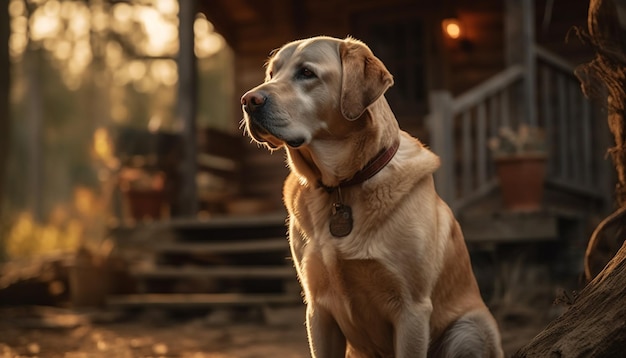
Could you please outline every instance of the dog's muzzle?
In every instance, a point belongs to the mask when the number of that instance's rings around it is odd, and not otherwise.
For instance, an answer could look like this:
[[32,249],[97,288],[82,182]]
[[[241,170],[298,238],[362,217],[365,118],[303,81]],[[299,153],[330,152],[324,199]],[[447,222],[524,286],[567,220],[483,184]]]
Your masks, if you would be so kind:
[[273,148],[277,148],[279,145],[274,138],[286,144],[291,147],[296,148],[304,144],[306,138],[292,138],[284,132],[284,125],[276,124],[280,121],[273,117],[271,107],[269,96],[266,92],[257,90],[251,90],[244,94],[241,99],[241,103],[246,121],[246,125],[248,132],[253,139],[260,143],[265,143]]
[[269,142],[262,137],[271,134],[263,124],[262,125],[264,115],[263,113],[263,109],[267,101],[267,96],[264,92],[252,90],[245,93],[241,98],[241,104],[245,115],[248,132],[252,138],[258,142],[265,143]]

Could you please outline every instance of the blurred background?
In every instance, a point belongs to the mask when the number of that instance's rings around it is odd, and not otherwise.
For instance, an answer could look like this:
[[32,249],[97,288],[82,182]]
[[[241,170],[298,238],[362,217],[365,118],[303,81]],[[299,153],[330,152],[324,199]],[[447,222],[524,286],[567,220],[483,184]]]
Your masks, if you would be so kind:
[[[264,80],[263,66],[271,51],[292,40],[316,35],[353,36],[366,42],[394,75],[395,84],[386,95],[402,128],[420,139],[442,158],[443,165],[436,175],[437,189],[461,221],[483,295],[500,321],[511,348],[521,344],[514,338],[531,336],[559,311],[551,302],[582,286],[584,252],[592,229],[613,207],[614,172],[604,153],[611,143],[601,94],[592,102],[583,97],[574,69],[594,57],[585,35],[588,2],[581,0],[495,0],[422,2],[418,1],[276,0],[8,0],[0,11],[0,264],[0,306],[40,305],[134,310],[149,307],[167,311],[221,312],[227,306],[230,320],[272,320],[274,308],[300,307],[300,290],[288,257],[281,189],[287,170],[282,152],[270,153],[242,136],[239,96]],[[593,270],[600,270],[622,243],[606,242],[592,257]],[[520,171],[506,174],[524,158]],[[298,322],[300,314],[286,315]]]

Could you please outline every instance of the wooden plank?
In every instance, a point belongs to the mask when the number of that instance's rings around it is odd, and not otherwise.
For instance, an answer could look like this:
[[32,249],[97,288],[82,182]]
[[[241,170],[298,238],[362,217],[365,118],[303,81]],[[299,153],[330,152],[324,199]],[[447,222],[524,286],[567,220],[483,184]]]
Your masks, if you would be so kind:
[[457,114],[468,110],[479,102],[480,102],[504,88],[508,87],[515,82],[522,78],[524,71],[522,67],[517,65],[513,65],[490,78],[482,83],[454,99],[452,113]]
[[213,278],[291,278],[295,279],[296,275],[295,269],[291,266],[228,266],[206,267],[168,267],[140,268],[132,269],[131,274],[137,278],[152,279],[196,278],[204,279]]
[[592,136],[594,135],[591,123],[591,107],[588,99],[581,96],[582,102],[582,112],[581,116],[582,124],[582,134],[583,166],[583,185],[586,186],[592,187],[596,181],[593,176],[597,175],[597,171],[593,169],[593,155]]
[[568,160],[571,164],[571,179],[576,183],[581,183],[583,174],[582,173],[582,162],[583,154],[582,137],[591,135],[591,133],[582,133],[582,124],[581,101],[583,101],[582,94],[580,93],[579,84],[572,80],[568,80],[569,116],[570,129],[569,140]]
[[296,304],[302,302],[302,298],[296,294],[240,294],[236,293],[204,294],[197,293],[195,294],[142,294],[120,295],[114,295],[107,297],[106,302],[107,306],[120,307],[134,307],[138,306],[156,308],[190,308],[224,306],[248,306],[274,304]]
[[462,113],[462,146],[463,150],[462,157],[462,197],[470,194],[473,185],[473,181],[472,158],[473,160],[472,151],[471,114],[469,110]]
[[536,63],[534,46],[535,44],[534,21],[533,0],[504,0],[504,6],[505,56],[507,66],[516,65],[520,65],[523,67],[524,77],[517,102],[522,106],[519,107],[522,118],[518,118],[520,123],[526,123],[532,126],[536,125],[536,104],[535,100],[536,80]]
[[549,215],[546,213],[538,213],[536,214],[515,214],[495,216],[496,215],[487,215],[468,218],[464,218],[461,222],[462,229],[467,242],[472,243],[491,243],[514,242],[547,241],[558,239],[558,219],[553,215]]
[[428,126],[431,134],[431,141],[430,146],[435,154],[441,157],[441,167],[434,173],[435,184],[438,192],[442,199],[451,205],[456,198],[455,180],[456,176],[454,168],[456,158],[454,149],[455,145],[453,135],[451,135],[453,118],[451,113],[452,99],[450,92],[446,91],[431,91],[429,95],[429,104],[431,112],[427,119]]
[[493,178],[488,181],[473,191],[468,195],[464,196],[458,200],[454,204],[454,208],[455,212],[460,212],[467,207],[473,204],[486,197],[490,194],[495,190],[499,188],[499,184],[496,178]]
[[[498,125],[498,107],[501,106],[500,99],[499,95],[495,95],[490,97],[488,101],[488,110],[489,134],[489,138],[493,138],[497,136],[499,130]],[[488,160],[488,177],[492,178],[495,174],[495,166],[493,160]],[[488,158],[493,159],[490,154]]]
[[477,186],[481,186],[485,184],[487,180],[487,130],[488,132],[486,121],[486,105],[484,101],[478,104],[476,112],[476,119],[477,141],[476,145],[477,159]]
[[559,56],[553,53],[547,49],[539,45],[535,45],[535,54],[539,60],[546,63],[562,72],[574,75],[575,66],[570,63],[566,60]]
[[502,105],[500,95],[498,94],[490,97],[488,101],[488,105],[489,111],[488,109],[489,116],[488,114],[489,128],[489,137],[494,137],[498,135],[499,128],[498,117],[498,113],[499,107]]
[[511,123],[510,116],[510,107],[509,103],[510,89],[506,88],[499,93],[500,101],[500,127],[510,127]]
[[[546,132],[547,141],[547,145],[551,146],[554,136],[554,126],[553,111],[552,90],[551,77],[552,73],[546,65],[540,67],[541,85],[541,95],[540,106],[543,119],[543,125]],[[556,174],[556,166],[553,159],[549,163],[548,171],[547,175],[550,176]],[[548,147],[548,153],[552,153],[551,147]]]
[[138,230],[148,228],[155,231],[172,229],[176,230],[181,229],[206,229],[208,230],[218,228],[233,228],[267,226],[284,226],[286,229],[286,222],[287,214],[283,209],[276,212],[260,215],[236,216],[216,216],[205,218],[175,218],[168,220],[162,220],[153,222],[139,223],[133,226],[120,226],[112,228],[112,230]]
[[568,137],[567,114],[568,114],[567,107],[567,97],[565,79],[563,74],[557,74],[556,77],[557,91],[558,113],[559,128],[558,129],[559,134],[558,153],[559,168],[558,175],[559,178],[566,178],[569,173],[569,168],[567,159],[568,149]]
[[244,241],[238,240],[234,241],[214,242],[177,242],[157,243],[146,248],[152,251],[174,253],[206,254],[209,253],[241,253],[256,252],[279,251],[285,251],[289,250],[289,245],[286,237],[276,238],[258,240],[248,240]]
[[197,147],[196,141],[197,83],[197,65],[194,53],[194,31],[193,27],[196,14],[195,1],[181,1],[179,5],[179,40],[178,73],[178,93],[177,114],[182,124],[182,134],[184,138],[182,161],[180,165],[180,189],[177,200],[173,207],[172,214],[181,217],[195,217],[198,211],[197,188],[196,183],[197,165],[196,161]]

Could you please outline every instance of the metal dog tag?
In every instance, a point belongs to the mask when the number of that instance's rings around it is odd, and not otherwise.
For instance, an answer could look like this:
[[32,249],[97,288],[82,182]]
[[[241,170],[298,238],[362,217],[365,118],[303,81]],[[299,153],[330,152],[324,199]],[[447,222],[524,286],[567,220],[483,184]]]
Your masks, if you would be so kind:
[[329,223],[329,228],[332,235],[336,237],[343,237],[348,235],[351,231],[353,227],[353,221],[351,207],[340,203],[334,203],[333,205],[332,212]]

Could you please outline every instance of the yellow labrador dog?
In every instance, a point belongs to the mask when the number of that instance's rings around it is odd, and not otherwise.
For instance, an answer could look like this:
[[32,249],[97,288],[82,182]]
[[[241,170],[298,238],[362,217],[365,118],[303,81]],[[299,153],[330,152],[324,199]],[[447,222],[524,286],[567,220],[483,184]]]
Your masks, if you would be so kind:
[[432,175],[439,165],[439,159],[416,139],[401,130],[384,96],[385,91],[393,84],[393,77],[363,42],[350,38],[315,37],[289,43],[274,53],[267,66],[265,82],[241,97],[246,131],[253,139],[273,149],[285,147],[291,172],[284,185],[284,200],[289,213],[289,239],[296,270],[302,285],[307,305],[306,322],[312,357],[503,357],[497,325],[481,298],[461,231],[450,209],[435,192]]

